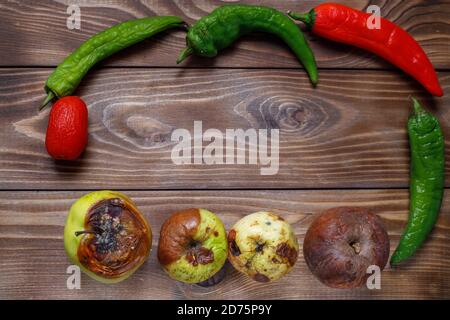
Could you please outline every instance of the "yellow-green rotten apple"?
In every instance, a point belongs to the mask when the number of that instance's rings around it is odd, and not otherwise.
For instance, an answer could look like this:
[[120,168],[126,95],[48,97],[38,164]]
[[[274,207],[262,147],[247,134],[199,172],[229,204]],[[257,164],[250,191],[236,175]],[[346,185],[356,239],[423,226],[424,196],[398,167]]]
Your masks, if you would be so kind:
[[270,212],[257,212],[246,216],[239,220],[231,229],[228,234],[228,254],[229,260],[235,269],[247,275],[257,282],[268,282],[276,280],[287,274],[293,267],[297,260],[299,247],[298,242],[291,225],[282,218]]
[[129,198],[123,194],[115,191],[104,190],[92,192],[81,197],[71,206],[65,225],[64,236],[65,249],[70,260],[81,268],[87,275],[103,283],[116,283],[124,280],[136,271],[146,260],[150,252],[152,241],[151,229],[144,217]]
[[186,283],[199,283],[209,279],[215,275],[223,266],[227,258],[227,243],[225,227],[220,219],[213,213],[205,209],[192,208],[172,214],[164,223],[161,229],[160,234],[158,250],[158,259],[171,278]]

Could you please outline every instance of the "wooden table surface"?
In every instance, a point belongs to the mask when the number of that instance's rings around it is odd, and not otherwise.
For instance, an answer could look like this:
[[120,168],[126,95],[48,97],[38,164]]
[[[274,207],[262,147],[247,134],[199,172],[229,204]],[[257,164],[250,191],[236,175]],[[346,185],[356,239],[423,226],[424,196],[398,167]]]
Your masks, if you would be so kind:
[[[201,0],[157,1],[81,1],[81,30],[67,30],[67,1],[0,0],[0,299],[43,299],[61,298],[230,299],[276,299],[450,298],[450,193],[447,189],[437,225],[425,245],[410,261],[395,269],[388,267],[382,274],[382,289],[333,290],[320,284],[310,273],[301,253],[293,271],[280,281],[269,284],[256,283],[228,267],[226,280],[213,288],[205,288],[173,282],[161,269],[156,258],[159,229],[164,220],[175,210],[192,207],[204,207],[216,212],[228,227],[245,215],[260,210],[270,210],[285,217],[294,227],[300,244],[314,215],[334,206],[355,205],[369,208],[383,219],[391,240],[391,253],[396,247],[408,215],[409,150],[405,127],[410,108],[409,95],[418,96],[439,117],[446,137],[450,139],[450,0],[344,0],[340,2],[362,10],[372,3],[380,6],[382,15],[405,28],[424,48],[437,70],[446,96],[433,99],[413,80],[372,54],[308,35],[320,69],[320,85],[315,89],[311,88],[305,73],[287,47],[278,39],[265,35],[246,36],[214,59],[191,58],[180,66],[175,65],[176,54],[184,45],[184,31],[166,32],[112,57],[90,72],[76,92],[89,106],[89,143],[83,158],[73,162],[55,162],[46,153],[44,143],[49,108],[38,114],[37,107],[44,97],[43,85],[47,77],[61,60],[91,35],[124,20],[153,15],[179,15],[191,23],[225,2]],[[104,285],[82,275],[80,291],[66,289],[68,260],[63,249],[63,226],[70,205],[83,193],[104,188],[120,190],[132,197],[151,224],[154,233],[152,257],[130,279],[116,285]],[[280,129],[280,166],[278,175],[262,176],[258,165],[199,165],[177,166],[171,161],[171,134],[177,127],[192,130],[194,121],[202,120],[204,128]],[[307,11],[322,1],[312,0],[242,1],[269,5],[282,10]],[[450,187],[450,165],[446,163],[446,188]],[[450,140],[446,139],[447,161]]]

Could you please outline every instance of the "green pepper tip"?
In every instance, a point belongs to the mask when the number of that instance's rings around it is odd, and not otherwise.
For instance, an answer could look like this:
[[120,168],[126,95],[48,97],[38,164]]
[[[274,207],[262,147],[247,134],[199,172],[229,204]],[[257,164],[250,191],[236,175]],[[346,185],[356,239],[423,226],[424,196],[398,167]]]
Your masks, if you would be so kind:
[[56,97],[56,96],[53,91],[49,90],[47,96],[41,105],[40,104],[39,111],[40,111],[44,108],[45,108],[46,104],[47,106],[49,102]]
[[310,79],[312,84],[314,88],[317,87],[318,81],[318,77],[314,75],[310,75]]
[[187,47],[183,49],[177,59],[176,63],[178,64],[185,60],[187,57],[193,54],[193,49],[191,47]]
[[402,261],[398,258],[397,253],[398,252],[394,252],[394,254],[392,256],[390,260],[390,264],[391,266],[395,266],[401,262]]
[[415,97],[411,96],[410,98],[413,102],[413,109],[414,115],[421,114],[419,113],[424,113],[426,112],[423,108],[421,104]]

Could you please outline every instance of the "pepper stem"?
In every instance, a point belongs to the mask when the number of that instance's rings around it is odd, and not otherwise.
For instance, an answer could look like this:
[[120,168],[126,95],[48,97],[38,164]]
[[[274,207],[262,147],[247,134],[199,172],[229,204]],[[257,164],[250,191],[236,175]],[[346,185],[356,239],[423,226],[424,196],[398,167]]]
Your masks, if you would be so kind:
[[193,50],[191,47],[185,47],[187,48],[183,49],[177,59],[176,63],[178,64],[180,63],[195,52]]
[[180,26],[186,30],[189,30],[190,29],[190,25],[186,22],[185,22]]
[[314,17],[313,12],[305,13],[297,13],[290,11],[287,12],[287,13],[292,19],[297,20],[302,22],[306,25],[308,29],[311,29],[313,27],[314,21]]
[[39,108],[39,111],[41,111],[52,99],[56,97],[54,93],[50,90],[48,93],[48,94],[44,101]]

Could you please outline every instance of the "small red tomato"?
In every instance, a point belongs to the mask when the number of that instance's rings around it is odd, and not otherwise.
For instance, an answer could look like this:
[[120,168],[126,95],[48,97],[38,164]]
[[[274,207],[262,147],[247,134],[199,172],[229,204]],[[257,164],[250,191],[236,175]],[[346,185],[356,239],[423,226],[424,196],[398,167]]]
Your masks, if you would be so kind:
[[53,105],[50,113],[45,142],[47,151],[54,159],[63,160],[74,160],[79,157],[86,147],[88,135],[88,112],[85,102],[78,97],[74,96],[67,96],[60,99]]

